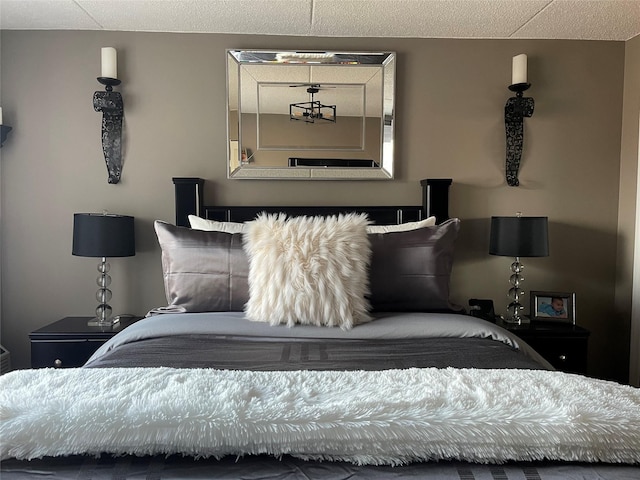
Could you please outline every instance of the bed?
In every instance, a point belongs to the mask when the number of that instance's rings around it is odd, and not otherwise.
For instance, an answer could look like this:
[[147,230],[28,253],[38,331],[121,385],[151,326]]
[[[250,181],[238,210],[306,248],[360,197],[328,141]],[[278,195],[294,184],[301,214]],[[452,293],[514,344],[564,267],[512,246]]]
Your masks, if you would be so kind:
[[640,478],[640,391],[632,387],[557,371],[521,339],[497,325],[471,316],[450,302],[449,281],[460,220],[448,216],[448,180],[424,180],[422,205],[382,207],[231,207],[203,206],[203,180],[195,178],[175,178],[176,224],[156,221],[154,226],[161,249],[167,302],[102,345],[82,368],[14,371],[0,378],[0,446],[3,479],[45,475],[49,478],[385,478]]

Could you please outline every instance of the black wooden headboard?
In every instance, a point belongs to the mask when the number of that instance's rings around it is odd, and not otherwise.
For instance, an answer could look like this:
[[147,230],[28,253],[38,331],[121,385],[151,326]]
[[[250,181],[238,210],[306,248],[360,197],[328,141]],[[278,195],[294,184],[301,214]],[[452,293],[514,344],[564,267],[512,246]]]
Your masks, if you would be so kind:
[[283,212],[293,216],[298,215],[333,215],[341,213],[354,212],[367,213],[373,223],[381,225],[389,225],[421,220],[430,216],[435,216],[438,224],[449,218],[448,208],[449,190],[452,179],[425,179],[420,182],[423,189],[422,205],[398,206],[205,206],[203,199],[204,179],[195,177],[178,177],[173,179],[175,193],[176,226],[189,226],[188,218],[190,214],[213,220],[232,222],[243,222],[252,220],[261,212],[274,213]]

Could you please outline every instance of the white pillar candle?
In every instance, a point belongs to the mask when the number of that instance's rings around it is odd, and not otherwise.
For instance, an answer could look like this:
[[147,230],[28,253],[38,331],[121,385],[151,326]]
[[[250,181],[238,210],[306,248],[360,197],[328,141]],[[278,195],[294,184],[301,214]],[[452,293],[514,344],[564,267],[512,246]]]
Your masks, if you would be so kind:
[[117,79],[117,53],[115,48],[111,47],[103,47],[101,50],[101,77],[104,77]]
[[2,108],[0,106],[0,125],[3,125]]
[[527,54],[520,54],[513,57],[512,62],[512,80],[511,84],[527,83]]

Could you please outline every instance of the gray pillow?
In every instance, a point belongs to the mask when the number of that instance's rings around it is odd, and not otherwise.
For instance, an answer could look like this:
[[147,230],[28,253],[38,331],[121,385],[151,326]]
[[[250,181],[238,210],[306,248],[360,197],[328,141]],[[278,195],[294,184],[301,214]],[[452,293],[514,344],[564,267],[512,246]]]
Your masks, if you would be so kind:
[[162,260],[164,283],[168,306],[157,310],[159,311],[198,312],[223,311],[242,311],[248,299],[248,274],[249,268],[248,259],[242,247],[242,234],[232,234],[224,232],[194,230],[184,227],[179,227],[160,221],[155,221],[154,226],[162,252]]
[[454,245],[459,229],[460,219],[451,219],[439,225],[425,227],[411,231],[376,234],[369,234],[372,252],[370,275],[370,301],[373,311],[441,311],[460,310],[449,302],[449,293],[450,277],[453,263]]
[[[243,311],[245,303],[249,300],[248,276],[249,262],[242,246],[242,234],[194,230],[157,221],[154,225],[162,251],[162,260],[165,290],[169,306],[155,309],[154,313],[169,312]],[[459,229],[459,219],[451,219],[439,225],[402,232],[367,234],[371,244],[370,287],[370,303],[373,311],[444,311],[461,309],[449,302],[449,287],[455,242]]]

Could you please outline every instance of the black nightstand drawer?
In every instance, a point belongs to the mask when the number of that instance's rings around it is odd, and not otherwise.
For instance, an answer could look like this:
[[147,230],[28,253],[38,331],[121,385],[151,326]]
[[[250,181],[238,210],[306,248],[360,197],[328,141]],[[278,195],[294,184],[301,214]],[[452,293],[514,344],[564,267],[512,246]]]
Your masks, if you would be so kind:
[[88,323],[93,317],[66,317],[56,322],[52,323],[30,333],[31,347],[31,368],[38,368],[54,367],[59,368],[81,367],[99,347],[122,330],[140,319],[142,317],[129,317],[121,319],[119,323],[109,327],[99,326],[89,326]]
[[557,369],[568,372],[585,374],[587,369],[587,344],[586,339],[582,340],[552,339],[546,339],[543,341],[539,339],[530,338],[526,340],[530,345]]
[[78,367],[83,365],[89,358],[106,340],[96,340],[92,341],[86,340],[43,340],[43,341],[31,341],[31,368],[43,368],[48,367],[63,368]]
[[576,325],[561,323],[532,322],[520,326],[502,325],[525,341],[558,370],[572,373],[587,374],[587,359],[589,331]]

